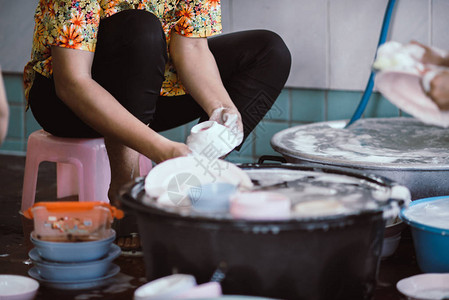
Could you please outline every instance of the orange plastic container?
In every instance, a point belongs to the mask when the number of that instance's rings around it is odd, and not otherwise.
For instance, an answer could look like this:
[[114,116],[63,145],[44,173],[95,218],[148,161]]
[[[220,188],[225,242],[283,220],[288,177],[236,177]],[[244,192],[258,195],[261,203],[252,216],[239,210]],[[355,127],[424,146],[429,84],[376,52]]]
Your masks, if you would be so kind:
[[114,218],[121,219],[124,215],[122,211],[107,203],[103,202],[65,202],[58,201],[54,202],[39,202],[24,212],[25,218],[34,219],[34,236],[41,240],[67,242],[100,240],[110,234],[110,229]]

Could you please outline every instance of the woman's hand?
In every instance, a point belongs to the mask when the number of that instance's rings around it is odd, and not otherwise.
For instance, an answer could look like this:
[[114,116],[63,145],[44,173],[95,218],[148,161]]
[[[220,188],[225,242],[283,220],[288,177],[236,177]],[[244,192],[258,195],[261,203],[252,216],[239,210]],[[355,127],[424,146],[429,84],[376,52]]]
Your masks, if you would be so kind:
[[221,107],[214,110],[211,115],[209,121],[215,121],[220,124],[228,127],[235,136],[238,141],[239,145],[242,141],[244,136],[243,125],[240,113],[235,107],[228,108],[224,107]]

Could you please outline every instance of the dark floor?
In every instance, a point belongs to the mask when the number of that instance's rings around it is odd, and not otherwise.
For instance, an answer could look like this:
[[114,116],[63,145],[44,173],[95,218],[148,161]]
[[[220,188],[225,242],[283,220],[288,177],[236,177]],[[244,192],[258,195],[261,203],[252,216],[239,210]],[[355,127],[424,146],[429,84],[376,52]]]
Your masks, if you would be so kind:
[[[28,252],[33,247],[29,239],[29,234],[32,230],[33,226],[32,220],[28,220],[19,214],[21,203],[22,186],[25,157],[0,155],[0,274],[12,274],[28,276],[28,271],[32,266],[28,258]],[[64,291],[40,286],[36,300],[85,299],[132,299],[135,289],[146,282],[143,258],[139,257],[120,256],[113,262],[121,267],[121,272],[111,280],[110,284],[100,289],[77,291]],[[40,164],[37,186],[36,201],[52,201],[56,199],[56,169],[53,163],[44,162]],[[65,200],[75,200],[71,198]]]
[[[25,157],[0,155],[0,274],[14,274],[27,276],[28,270],[32,267],[27,254],[32,247],[29,241],[29,234],[32,229],[32,221],[25,219],[19,214]],[[132,299],[134,290],[145,282],[145,274],[143,259],[138,257],[121,256],[114,261],[121,269],[120,273],[114,277],[110,284],[100,289],[79,291],[62,291],[41,286],[37,298],[46,300],[57,299],[107,299]],[[395,288],[396,282],[403,278],[420,273],[417,266],[411,238],[409,231],[405,231],[398,249],[393,256],[381,262],[378,283],[373,300],[395,300],[404,299]],[[55,165],[51,163],[42,163],[40,167],[39,172],[36,201],[51,201],[56,199]]]

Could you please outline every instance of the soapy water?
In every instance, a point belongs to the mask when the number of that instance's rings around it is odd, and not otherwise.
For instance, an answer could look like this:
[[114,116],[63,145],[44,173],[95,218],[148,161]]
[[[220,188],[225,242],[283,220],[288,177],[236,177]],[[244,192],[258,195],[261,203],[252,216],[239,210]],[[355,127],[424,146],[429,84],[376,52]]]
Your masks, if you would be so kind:
[[[334,174],[303,170],[297,170],[281,168],[271,168],[269,169],[249,169],[245,171],[251,179],[254,184],[254,191],[259,191],[274,192],[283,194],[289,198],[291,202],[291,213],[292,218],[300,217],[320,217],[334,215],[342,215],[358,213],[359,211],[375,210],[386,204],[390,198],[391,194],[391,189],[381,184],[369,181],[364,178],[360,178],[341,174]],[[160,209],[181,214],[185,216],[189,215],[194,216],[199,213],[188,207],[167,207],[163,205],[155,199],[152,201],[144,201],[148,205],[155,205]],[[231,214],[225,213],[215,214],[210,216],[227,219],[232,218]]]
[[408,220],[425,225],[449,230],[449,197],[441,199],[428,202],[419,203],[411,206],[404,211],[404,215]]
[[360,119],[346,130],[343,123],[329,122],[316,123],[294,127],[279,133],[272,140],[273,145],[279,148],[282,153],[286,152],[298,158],[329,161],[338,161],[343,163],[358,163],[363,165],[425,167],[442,167],[442,165],[449,165],[449,156],[447,152],[449,144],[449,132],[439,127],[424,124],[414,118],[378,118],[374,119]]
[[[377,202],[381,203],[389,199],[391,192],[389,188],[381,185],[369,183],[364,179],[343,175],[331,174],[309,171],[290,170],[280,168],[268,169],[270,170],[262,169],[248,170],[246,171],[252,180],[258,184],[255,186],[267,187],[287,182],[285,187],[276,187],[276,192],[287,194],[291,200],[293,206],[300,204],[305,205],[311,201],[321,201],[320,207],[323,207],[323,201],[336,208],[336,211],[352,212],[365,209],[372,209],[377,207]],[[298,205],[295,210],[302,210]],[[341,206],[336,205],[335,203],[341,204]],[[329,206],[323,209],[328,210]]]

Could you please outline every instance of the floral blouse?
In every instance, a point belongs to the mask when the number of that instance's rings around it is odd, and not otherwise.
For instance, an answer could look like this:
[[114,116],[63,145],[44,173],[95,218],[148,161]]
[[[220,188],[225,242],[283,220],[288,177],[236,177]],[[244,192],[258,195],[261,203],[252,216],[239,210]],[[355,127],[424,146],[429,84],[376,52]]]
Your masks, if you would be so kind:
[[[221,33],[221,13],[220,0],[40,0],[35,13],[35,25],[31,58],[24,70],[24,81],[25,93],[27,100],[36,72],[48,77],[52,76],[52,67],[51,46],[57,46],[94,52],[100,20],[121,11],[129,9],[140,9],[148,11],[156,15],[160,20],[165,33],[168,46],[172,30],[178,34],[189,37],[206,37]],[[170,96],[185,94],[185,90],[179,80],[170,58],[165,71],[165,80],[162,86],[161,95]]]

